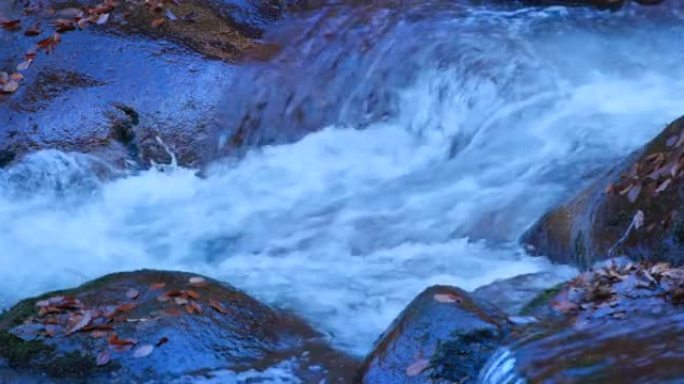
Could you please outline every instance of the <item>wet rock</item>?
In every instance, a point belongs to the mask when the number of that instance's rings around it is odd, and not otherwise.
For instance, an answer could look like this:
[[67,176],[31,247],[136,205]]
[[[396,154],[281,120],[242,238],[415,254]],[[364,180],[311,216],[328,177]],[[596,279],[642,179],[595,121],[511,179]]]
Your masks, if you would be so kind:
[[543,322],[521,331],[518,340],[512,347],[516,373],[530,382],[598,383],[647,383],[681,382],[684,378],[684,368],[681,364],[684,353],[684,314],[681,310],[682,284],[684,280],[684,270],[661,263],[629,263],[625,265],[615,265],[582,274],[547,297],[546,303],[537,307],[536,313]]
[[98,382],[164,382],[181,377],[193,378],[208,377],[227,371],[235,375],[265,371],[273,367],[287,370],[289,375],[308,383],[348,381],[356,366],[353,360],[327,346],[321,335],[298,318],[273,310],[232,287],[210,279],[186,273],[145,270],[136,272],[112,274],[93,281],[75,289],[51,293],[19,303],[0,317],[0,357],[7,365],[0,368],[0,380],[31,382],[54,380]]
[[[120,167],[148,168],[151,163],[169,163],[174,157],[181,165],[200,166],[213,159],[217,142],[209,133],[218,125],[216,115],[224,106],[226,87],[236,70],[234,63],[260,49],[258,39],[266,28],[284,13],[289,2],[199,0],[183,1],[176,5],[165,1],[163,9],[156,10],[146,5],[129,3],[95,14],[78,29],[73,24],[80,10],[109,2],[89,0],[68,2],[51,1],[7,2],[0,10],[4,17],[20,19],[22,28],[18,32],[0,31],[0,72],[14,73],[25,58],[25,53],[34,51],[38,42],[53,35],[56,20],[65,20],[70,29],[62,33],[51,54],[38,50],[29,68],[22,70],[23,77],[17,90],[10,94],[0,94],[0,167],[21,159],[27,153],[47,148],[95,154]],[[27,36],[23,33],[36,23],[40,28],[38,36]],[[108,15],[101,24],[99,18]],[[130,119],[130,111],[137,117]]]
[[684,173],[684,117],[672,123],[653,140],[600,178],[591,186],[566,203],[548,213],[525,234],[522,239],[531,253],[548,256],[554,261],[573,264],[585,268],[604,258],[623,255],[637,260],[666,261],[676,265],[684,264],[684,219],[681,215],[684,192],[682,180]]
[[472,295],[476,298],[487,301],[495,305],[510,315],[515,316],[525,312],[524,310],[533,300],[546,291],[555,287],[567,281],[574,276],[574,272],[570,270],[561,272],[545,272],[526,274],[503,280],[496,281],[473,291]]
[[373,351],[366,359],[359,374],[358,382],[371,384],[430,383],[474,383],[480,369],[508,331],[509,323],[505,315],[492,305],[475,299],[460,289],[443,286],[436,286],[428,289],[422,293],[406,308],[377,342]]

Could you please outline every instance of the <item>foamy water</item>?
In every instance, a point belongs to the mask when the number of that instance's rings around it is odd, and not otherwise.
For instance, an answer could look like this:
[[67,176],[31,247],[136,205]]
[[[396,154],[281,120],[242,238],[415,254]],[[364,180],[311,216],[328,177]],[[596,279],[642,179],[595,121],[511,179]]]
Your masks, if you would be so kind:
[[[293,310],[330,335],[335,345],[361,356],[403,307],[418,293],[432,284],[453,284],[471,290],[494,280],[537,271],[559,270],[544,259],[526,256],[516,240],[545,210],[589,181],[609,163],[645,143],[681,112],[684,93],[684,50],[676,50],[684,34],[682,27],[622,16],[604,26],[607,15],[592,19],[586,13],[556,8],[546,12],[475,12],[462,19],[436,19],[433,29],[415,20],[415,39],[431,36],[414,58],[390,55],[410,41],[413,25],[404,21],[386,36],[376,60],[387,65],[416,64],[410,83],[394,89],[397,113],[361,129],[352,125],[327,126],[295,143],[254,149],[239,161],[219,161],[203,172],[181,168],[155,169],[104,181],[99,177],[107,167],[86,155],[48,151],[35,153],[16,166],[0,172],[0,300],[6,304],[46,290],[70,287],[109,272],[146,268],[188,270],[222,279],[273,305]],[[497,26],[495,38],[484,32]],[[445,52],[461,52],[443,60]]]

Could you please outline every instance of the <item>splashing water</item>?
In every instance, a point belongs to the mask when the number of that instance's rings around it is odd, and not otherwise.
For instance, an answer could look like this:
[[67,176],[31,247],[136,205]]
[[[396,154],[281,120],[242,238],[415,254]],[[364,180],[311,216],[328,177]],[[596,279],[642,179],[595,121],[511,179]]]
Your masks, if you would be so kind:
[[[294,310],[331,335],[334,344],[360,356],[369,350],[373,341],[416,294],[431,284],[452,284],[470,290],[494,280],[554,268],[546,259],[529,257],[517,246],[517,238],[550,206],[587,183],[607,165],[645,143],[680,112],[684,88],[684,51],[674,49],[684,36],[683,24],[626,13],[611,15],[564,9],[504,11],[462,8],[449,8],[421,9],[419,16],[391,19],[368,50],[348,52],[343,41],[329,42],[333,55],[359,61],[352,72],[322,70],[332,59],[303,51],[299,64],[308,62],[314,78],[331,80],[329,90],[309,79],[292,90],[296,97],[323,92],[322,100],[343,101],[322,119],[326,126],[296,142],[250,149],[240,160],[218,161],[202,173],[174,166],[122,176],[87,155],[46,151],[35,153],[16,166],[0,172],[0,292],[5,304],[46,290],[72,286],[109,272],[145,268],[190,270],[222,279],[271,304]],[[287,66],[277,62],[267,69],[250,73],[255,76],[292,76]],[[261,121],[272,130],[295,122],[266,116]],[[368,103],[372,91],[387,93],[383,102]],[[349,112],[362,103],[363,113]],[[388,76],[395,69],[401,79]]]

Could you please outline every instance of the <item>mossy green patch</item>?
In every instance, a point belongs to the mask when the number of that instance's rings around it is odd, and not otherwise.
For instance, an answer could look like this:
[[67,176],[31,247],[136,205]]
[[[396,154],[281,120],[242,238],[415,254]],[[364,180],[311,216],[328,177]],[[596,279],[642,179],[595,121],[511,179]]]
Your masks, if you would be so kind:
[[565,283],[561,283],[553,287],[547,289],[543,291],[528,303],[523,308],[520,312],[521,315],[530,315],[543,306],[547,304],[554,297],[558,294],[565,285]]
[[5,331],[0,331],[0,355],[7,359],[12,367],[29,367],[34,359],[36,357],[43,353],[51,352],[54,348],[39,341],[25,341]]

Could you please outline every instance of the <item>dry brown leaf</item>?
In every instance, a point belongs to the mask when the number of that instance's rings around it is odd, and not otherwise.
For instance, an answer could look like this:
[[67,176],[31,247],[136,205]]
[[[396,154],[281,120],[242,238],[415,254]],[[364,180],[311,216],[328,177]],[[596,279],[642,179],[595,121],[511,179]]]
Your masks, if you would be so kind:
[[209,299],[209,304],[213,309],[222,314],[227,314],[228,312],[226,308],[218,301],[214,299]]
[[0,92],[5,93],[13,93],[17,90],[19,86],[19,82],[15,80],[10,79],[6,84],[4,84],[0,90]]
[[189,297],[196,300],[200,298],[200,294],[197,292],[193,290],[186,290],[185,292],[187,295]]
[[79,320],[65,333],[67,336],[79,331],[87,326],[92,320],[92,316],[91,311],[85,311],[85,312]]
[[441,303],[460,303],[461,299],[457,296],[451,293],[438,293],[433,296],[434,300]]
[[174,301],[177,305],[186,305],[188,304],[188,300],[182,297],[176,297],[175,296]]
[[40,27],[40,23],[36,23],[34,24],[26,30],[25,29],[24,35],[27,36],[32,37],[40,35],[42,32]]
[[164,288],[166,284],[164,283],[155,283],[150,285],[150,290],[158,290]]
[[189,280],[189,284],[192,286],[197,287],[203,287],[207,285],[207,282],[205,278],[197,276],[193,277],[192,276]]
[[165,18],[161,17],[162,18],[158,18],[154,19],[151,23],[151,26],[154,28],[159,28],[164,24],[165,20]]
[[138,304],[136,303],[124,303],[126,304],[122,304],[116,307],[114,312],[116,313],[120,313],[127,312],[135,308]]

